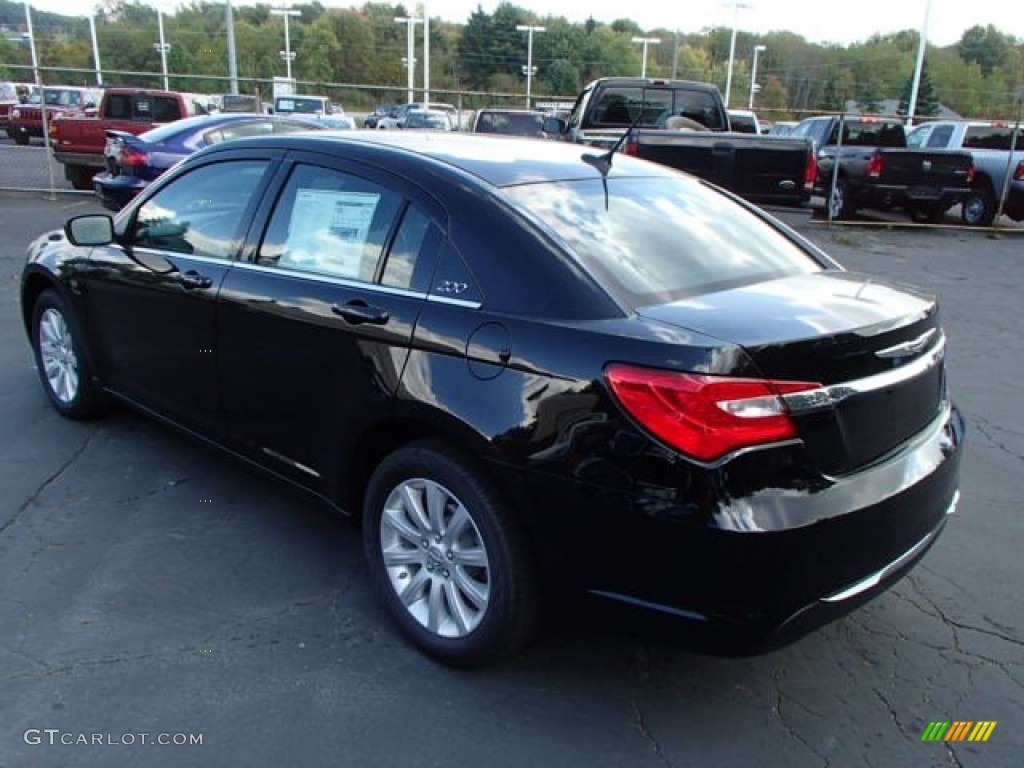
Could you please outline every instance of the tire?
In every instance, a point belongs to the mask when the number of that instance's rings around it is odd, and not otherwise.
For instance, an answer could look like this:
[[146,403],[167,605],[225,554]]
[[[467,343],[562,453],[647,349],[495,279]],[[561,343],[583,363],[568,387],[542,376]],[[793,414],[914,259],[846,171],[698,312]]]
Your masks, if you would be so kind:
[[32,341],[37,368],[43,388],[55,409],[65,417],[82,420],[96,417],[102,413],[106,404],[102,391],[93,378],[77,321],[61,295],[55,289],[48,289],[39,296],[33,308],[32,321]]
[[848,186],[845,180],[841,178],[836,181],[834,190],[830,190],[830,194],[828,200],[828,208],[832,219],[846,219],[853,215],[853,209],[850,203]]
[[961,204],[961,218],[964,223],[970,226],[988,227],[993,223],[996,213],[996,202],[991,190],[986,186],[973,189],[971,193]]
[[369,482],[363,506],[363,544],[371,576],[388,611],[406,637],[422,651],[445,664],[458,667],[477,666],[515,654],[534,637],[539,623],[540,603],[534,566],[522,530],[474,461],[436,441],[421,441],[404,446],[387,457],[375,470]]
[[21,133],[17,133],[12,136],[15,143],[20,146],[24,146],[28,145],[30,141],[30,137],[26,134]]
[[65,167],[65,176],[74,189],[84,191],[91,191],[93,188],[92,180],[95,173],[94,169],[84,166],[69,165]]
[[945,214],[948,209],[943,204],[930,204],[921,206],[912,207],[909,211],[912,221],[919,223],[929,223],[936,224],[944,222],[945,218]]

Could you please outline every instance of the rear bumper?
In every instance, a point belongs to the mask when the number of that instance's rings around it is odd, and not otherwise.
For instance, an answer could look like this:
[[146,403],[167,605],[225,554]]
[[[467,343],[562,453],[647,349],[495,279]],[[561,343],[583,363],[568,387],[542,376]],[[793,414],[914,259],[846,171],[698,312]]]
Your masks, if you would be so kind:
[[6,128],[6,132],[11,139],[15,139],[19,137],[38,138],[43,138],[42,126],[27,125],[18,123],[9,123]]
[[54,150],[54,157],[57,162],[67,165],[72,165],[96,168],[104,168],[104,157],[102,153],[89,153],[81,152],[79,153],[58,151]]
[[[939,535],[958,498],[959,467],[964,426],[957,409],[951,407],[893,455],[867,469],[817,484],[798,481],[785,488],[744,489],[743,467],[737,467],[686,489],[693,502],[665,504],[671,493],[679,500],[680,489],[641,488],[626,496],[580,488],[579,498],[557,500],[558,510],[548,503],[539,530],[550,531],[550,523],[570,505],[582,505],[570,522],[576,533],[573,572],[581,575],[577,587],[612,620],[712,653],[733,655],[763,652],[787,643],[851,611],[892,585],[924,555]],[[566,552],[573,550],[572,536],[557,543],[563,559],[558,569],[564,576]],[[579,530],[590,530],[580,554]],[[763,464],[773,461],[766,454],[751,460]]]
[[93,180],[93,187],[103,206],[111,210],[118,211],[126,205],[147,186],[148,182],[133,177],[121,176],[113,177],[106,173],[96,174]]
[[865,205],[869,206],[873,203],[888,202],[898,206],[932,205],[939,204],[950,207],[967,198],[971,193],[971,189],[967,187],[933,187],[925,185],[909,188],[902,186],[876,185],[864,188]]

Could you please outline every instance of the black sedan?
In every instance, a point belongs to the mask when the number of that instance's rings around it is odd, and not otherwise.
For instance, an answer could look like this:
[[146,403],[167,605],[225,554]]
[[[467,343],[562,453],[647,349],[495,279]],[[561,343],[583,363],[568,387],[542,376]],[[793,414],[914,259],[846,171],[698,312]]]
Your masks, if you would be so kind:
[[104,155],[106,170],[93,177],[93,186],[103,206],[117,212],[144,188],[163,173],[189,155],[207,146],[234,138],[324,129],[331,126],[321,124],[309,117],[299,118],[248,113],[223,113],[186,118],[156,127],[137,136],[127,131],[108,130]]
[[161,178],[116,217],[83,215],[31,245],[21,287],[23,315],[45,393],[60,414],[94,418],[113,400],[129,403],[299,485],[361,521],[368,569],[397,625],[420,649],[452,665],[478,664],[515,652],[534,636],[544,603],[571,596],[667,622],[680,637],[719,652],[751,652],[786,642],[880,593],[923,556],[956,506],[963,424],[946,391],[944,336],[933,297],[847,271],[765,213],[688,176],[622,155],[603,155],[566,144],[427,133],[383,132],[355,137],[327,133],[245,139],[200,151]]

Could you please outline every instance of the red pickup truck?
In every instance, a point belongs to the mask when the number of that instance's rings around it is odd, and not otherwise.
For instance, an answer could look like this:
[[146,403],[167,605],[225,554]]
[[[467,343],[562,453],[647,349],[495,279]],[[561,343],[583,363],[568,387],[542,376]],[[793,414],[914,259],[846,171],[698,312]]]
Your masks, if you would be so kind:
[[14,105],[10,108],[6,129],[8,136],[20,145],[27,145],[32,137],[43,138],[42,102],[44,98],[48,122],[66,114],[82,114],[86,110],[95,106],[99,93],[98,89],[72,86],[43,86],[43,98],[38,91],[30,93],[25,103]]
[[206,114],[208,109],[202,96],[193,94],[132,88],[107,88],[95,116],[66,116],[53,120],[50,125],[51,144],[55,159],[64,165],[65,176],[75,189],[92,190],[92,176],[104,168],[104,151],[107,130],[122,131],[137,135],[155,126],[198,114]]

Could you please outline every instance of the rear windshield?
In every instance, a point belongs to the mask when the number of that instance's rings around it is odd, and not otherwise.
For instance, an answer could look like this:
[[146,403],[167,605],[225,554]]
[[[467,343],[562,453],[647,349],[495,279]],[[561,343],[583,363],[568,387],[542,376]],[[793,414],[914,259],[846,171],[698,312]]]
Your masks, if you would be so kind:
[[[843,146],[881,147],[892,148],[906,148],[905,134],[902,125],[893,123],[864,122],[854,120],[843,122]],[[838,135],[838,122],[833,131],[831,143],[836,143]]]
[[[976,149],[985,149],[1006,150],[1010,148],[1011,137],[1014,131],[1014,126],[969,126],[963,142],[963,148]],[[1024,125],[1018,129],[1016,141],[1016,150],[1024,150]]]
[[294,112],[310,114],[323,113],[326,111],[326,102],[321,99],[294,97],[278,98],[275,107],[275,111],[280,112]]
[[539,220],[567,244],[584,267],[621,300],[634,307],[663,303],[701,294],[792,275],[821,271],[823,267],[802,249],[746,209],[691,178],[609,178],[606,201],[601,179],[522,185],[505,189],[510,199],[525,215]]
[[724,131],[726,127],[716,94],[703,90],[656,88],[645,88],[637,86],[615,86],[604,89],[592,110],[592,122],[596,125],[624,127],[629,126],[642,113],[639,126],[665,128],[669,117],[680,116],[694,120],[712,131]]

